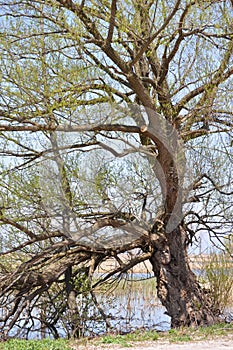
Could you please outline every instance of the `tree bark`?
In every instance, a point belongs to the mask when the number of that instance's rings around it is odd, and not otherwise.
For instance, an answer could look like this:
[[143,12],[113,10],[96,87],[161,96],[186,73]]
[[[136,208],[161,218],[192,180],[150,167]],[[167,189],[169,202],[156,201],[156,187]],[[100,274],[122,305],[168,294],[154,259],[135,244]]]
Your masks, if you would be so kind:
[[68,267],[65,273],[65,281],[67,297],[68,312],[69,320],[69,324],[71,328],[71,336],[74,338],[80,338],[81,334],[82,334],[80,326],[80,319],[78,311],[76,296],[77,296],[76,289],[72,280],[72,267]]
[[155,243],[155,251],[150,260],[155,275],[157,279],[157,290],[158,296],[163,306],[165,306],[167,313],[171,318],[171,327],[176,328],[184,326],[202,326],[214,324],[219,321],[218,310],[214,310],[212,307],[212,303],[207,291],[200,286],[195,275],[190,269],[187,256],[186,242],[186,231],[179,225],[173,232],[160,236],[160,240]]

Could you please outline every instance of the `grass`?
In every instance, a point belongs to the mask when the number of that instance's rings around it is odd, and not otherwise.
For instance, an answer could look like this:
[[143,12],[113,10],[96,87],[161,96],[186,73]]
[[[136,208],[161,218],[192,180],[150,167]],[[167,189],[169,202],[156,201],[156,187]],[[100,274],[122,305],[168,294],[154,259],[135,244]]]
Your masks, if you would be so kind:
[[233,324],[219,324],[208,327],[201,327],[196,329],[192,328],[173,329],[166,332],[146,331],[137,330],[135,332],[124,335],[117,335],[111,334],[89,340],[85,338],[78,340],[66,340],[62,339],[56,340],[47,339],[43,340],[32,340],[28,341],[12,339],[4,343],[0,343],[0,350],[74,350],[79,349],[79,345],[86,347],[93,345],[110,344],[116,344],[129,349],[135,342],[155,341],[162,340],[167,340],[171,343],[186,342],[197,340],[204,340],[221,336],[225,336],[230,333],[233,333]]
[[0,343],[0,350],[72,350],[68,343],[69,342],[64,339],[54,340],[50,339],[38,340],[27,340],[29,341],[23,340],[13,339],[4,343]]
[[135,332],[124,335],[110,335],[102,337],[100,341],[101,343],[110,344],[121,344],[119,345],[124,346],[128,347],[131,346],[131,343],[134,342],[153,341],[154,341],[158,340],[159,336],[157,332],[155,331],[149,331],[145,332],[135,331]]
[[[201,327],[197,329],[191,328],[173,329],[167,332],[145,331],[138,331],[124,335],[117,335],[111,334],[97,338],[91,341],[85,343],[86,345],[91,344],[99,345],[104,344],[115,344],[120,345],[123,347],[129,348],[136,342],[142,342],[149,341],[151,342],[161,340],[167,340],[171,343],[183,342],[187,342],[195,340],[204,340],[215,337],[220,336],[225,336],[231,332],[233,332],[233,326],[229,324],[224,323],[208,327]],[[73,343],[77,345],[77,341]]]
[[181,331],[181,330],[172,329],[168,331],[167,338],[168,338],[170,342],[185,342],[193,340],[190,334],[186,334],[186,332],[185,330]]
[[233,326],[230,324],[222,323],[211,326],[207,327],[191,328],[172,329],[167,332],[166,331],[167,337],[167,339],[171,342],[184,342],[198,340],[205,340],[210,338],[222,336],[226,336],[229,332],[233,332]]

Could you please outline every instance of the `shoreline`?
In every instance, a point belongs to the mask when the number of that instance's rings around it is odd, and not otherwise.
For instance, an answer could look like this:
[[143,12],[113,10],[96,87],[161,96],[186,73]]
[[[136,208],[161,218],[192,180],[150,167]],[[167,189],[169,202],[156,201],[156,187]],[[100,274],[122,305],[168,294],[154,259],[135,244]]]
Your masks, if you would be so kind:
[[[200,255],[189,255],[188,257],[190,264],[191,269],[194,270],[204,270],[206,265],[211,262],[211,255],[207,254],[202,254]],[[152,266],[148,260],[147,261],[139,263],[131,269],[130,268],[129,273],[133,273],[137,274],[138,273],[147,274],[149,275],[153,273]],[[119,266],[114,258],[109,258],[101,264],[97,270],[97,273],[107,273],[111,271]],[[123,263],[131,259],[126,254],[122,254],[121,259]],[[229,261],[229,267],[232,267],[232,263],[233,262]]]

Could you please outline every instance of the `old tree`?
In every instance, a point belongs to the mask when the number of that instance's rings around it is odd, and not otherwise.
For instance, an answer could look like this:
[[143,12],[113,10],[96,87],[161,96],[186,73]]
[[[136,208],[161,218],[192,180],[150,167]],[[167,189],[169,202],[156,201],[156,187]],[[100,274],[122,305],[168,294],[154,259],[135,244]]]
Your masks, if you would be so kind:
[[[207,233],[220,244],[223,236],[232,232],[232,214],[230,210],[232,202],[232,130],[233,50],[232,1],[166,0],[107,1],[77,0],[9,0],[0,2],[1,29],[0,108],[1,155],[0,232],[1,255],[0,266],[0,322],[2,335],[27,335],[40,324],[56,337],[60,336],[61,318],[67,326],[67,335],[79,336],[80,332],[77,297],[84,289],[84,284],[91,294],[100,314],[104,316],[95,296],[95,287],[113,277],[121,275],[140,262],[150,260],[157,283],[157,294],[171,319],[172,327],[212,324],[218,320],[219,310],[214,309],[208,291],[202,289],[189,266],[187,251],[199,232]],[[115,260],[117,266],[99,279],[92,277],[99,265],[109,257]]]

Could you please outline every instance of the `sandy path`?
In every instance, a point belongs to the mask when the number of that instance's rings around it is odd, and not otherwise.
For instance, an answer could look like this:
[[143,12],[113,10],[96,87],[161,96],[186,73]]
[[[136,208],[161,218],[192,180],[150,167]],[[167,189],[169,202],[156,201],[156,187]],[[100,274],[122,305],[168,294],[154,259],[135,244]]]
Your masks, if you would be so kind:
[[[188,350],[233,350],[233,337],[230,341],[230,339],[223,339],[203,341],[192,342],[182,343],[162,343],[160,342],[146,343],[131,347],[128,349],[135,350]],[[122,349],[126,350],[126,348],[118,348],[118,350]]]
[[169,341],[162,341],[160,340],[151,342],[151,341],[139,343],[140,342],[131,343],[131,347],[124,347],[117,345],[113,344],[105,345],[107,344],[99,345],[92,345],[80,346],[74,347],[74,350],[124,350],[128,349],[133,350],[211,350],[233,350],[233,334],[229,334],[229,335],[212,339],[196,341],[192,341],[183,343],[169,343]]

